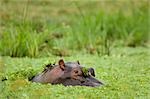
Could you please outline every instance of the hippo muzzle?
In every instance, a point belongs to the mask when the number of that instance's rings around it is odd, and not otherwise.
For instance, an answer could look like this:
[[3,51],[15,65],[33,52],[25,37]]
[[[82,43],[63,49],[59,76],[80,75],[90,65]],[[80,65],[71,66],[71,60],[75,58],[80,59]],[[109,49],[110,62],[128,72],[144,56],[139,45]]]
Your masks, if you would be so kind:
[[[58,82],[64,85],[65,86],[71,86],[69,85],[74,86],[83,86],[96,87],[103,85],[104,84],[93,77],[89,77],[91,76],[84,78],[82,81],[73,79],[69,79],[61,80],[61,82]],[[56,84],[56,83],[55,82],[55,84]]]

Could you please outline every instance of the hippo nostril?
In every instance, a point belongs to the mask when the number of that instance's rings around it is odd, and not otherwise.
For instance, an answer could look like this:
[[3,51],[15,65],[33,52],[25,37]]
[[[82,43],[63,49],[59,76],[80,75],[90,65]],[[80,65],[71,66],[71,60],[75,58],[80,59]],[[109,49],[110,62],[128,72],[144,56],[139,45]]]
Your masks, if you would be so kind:
[[81,83],[84,83],[86,81],[81,81]]

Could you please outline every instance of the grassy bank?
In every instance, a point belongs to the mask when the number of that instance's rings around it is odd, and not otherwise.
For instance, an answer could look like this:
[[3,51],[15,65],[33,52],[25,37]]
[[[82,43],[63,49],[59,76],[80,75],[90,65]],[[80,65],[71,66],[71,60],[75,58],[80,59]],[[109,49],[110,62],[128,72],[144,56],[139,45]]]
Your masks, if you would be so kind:
[[114,42],[117,42],[117,46],[128,46],[132,47],[141,46],[147,46],[148,42],[148,32],[148,19],[148,1],[144,0],[118,1],[120,0],[114,1],[60,1],[45,1],[37,0],[39,1],[31,0],[26,0],[22,1],[14,0],[2,0],[0,10],[1,10],[0,15],[0,27],[0,55],[4,55],[15,57],[20,57],[27,56],[31,57],[48,56],[51,54],[59,56],[67,56],[73,54],[73,52],[85,51],[87,53],[103,55],[109,55],[111,52],[111,48],[114,47]]

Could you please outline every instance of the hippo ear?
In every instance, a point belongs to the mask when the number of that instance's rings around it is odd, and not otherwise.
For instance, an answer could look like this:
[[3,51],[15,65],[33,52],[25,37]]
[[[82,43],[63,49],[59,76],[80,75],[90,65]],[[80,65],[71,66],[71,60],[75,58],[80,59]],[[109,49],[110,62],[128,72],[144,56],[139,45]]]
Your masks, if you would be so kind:
[[59,61],[59,65],[62,70],[66,69],[65,68],[65,64],[63,59],[60,59]]
[[91,75],[95,77],[95,72],[93,68],[89,68],[88,70],[90,74]]
[[78,59],[77,63],[80,65],[80,63]]

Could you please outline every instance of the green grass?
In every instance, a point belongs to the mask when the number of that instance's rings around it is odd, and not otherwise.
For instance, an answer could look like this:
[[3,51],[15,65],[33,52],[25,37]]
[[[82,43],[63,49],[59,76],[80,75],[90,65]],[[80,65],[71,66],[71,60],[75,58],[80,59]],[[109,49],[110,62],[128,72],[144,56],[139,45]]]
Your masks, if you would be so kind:
[[[112,55],[110,56],[105,56],[99,57],[95,55],[86,54],[84,55],[80,54],[71,56],[72,57],[62,57],[67,61],[74,61],[79,60],[81,64],[86,67],[93,67],[96,71],[96,78],[104,82],[105,85],[100,87],[95,88],[85,87],[75,86],[77,87],[65,87],[61,85],[41,84],[29,82],[27,78],[25,76],[25,78],[14,76],[14,79],[8,79],[7,81],[1,82],[0,83],[0,96],[2,99],[5,98],[25,99],[32,98],[48,99],[51,98],[64,98],[70,99],[83,98],[81,99],[109,98],[113,99],[120,98],[128,98],[130,99],[135,98],[146,99],[150,98],[150,94],[149,91],[150,87],[149,83],[150,83],[149,79],[150,71],[150,65],[149,58],[150,52],[148,49],[139,47],[140,48],[116,48],[116,49],[112,51]],[[1,57],[0,61],[1,75],[4,74],[13,73],[17,71],[23,72],[20,70],[28,70],[28,68],[32,68],[36,71],[38,71],[42,70],[44,64],[57,61],[61,58],[60,57],[52,56],[51,57],[34,59],[35,58],[19,58]]]
[[84,51],[88,53],[94,54],[105,55],[105,54],[109,55],[111,52],[110,48],[112,48],[114,43],[119,40],[122,41],[122,46],[129,46],[133,47],[140,46],[146,46],[147,42],[149,42],[148,33],[149,33],[148,26],[148,17],[149,19],[148,10],[148,1],[134,1],[136,0],[128,1],[105,1],[107,2],[101,1],[83,1],[79,2],[71,1],[62,2],[54,1],[49,1],[49,2],[38,0],[39,1],[30,0],[22,1],[20,2],[16,0],[12,1],[7,1],[3,0],[1,1],[0,14],[1,18],[0,26],[3,28],[0,28],[0,55],[6,56],[19,57],[27,56],[32,57],[36,57],[43,56],[52,54],[60,56],[67,56],[75,52]]

